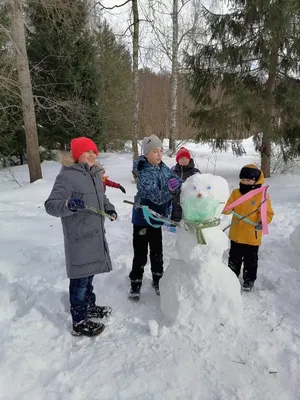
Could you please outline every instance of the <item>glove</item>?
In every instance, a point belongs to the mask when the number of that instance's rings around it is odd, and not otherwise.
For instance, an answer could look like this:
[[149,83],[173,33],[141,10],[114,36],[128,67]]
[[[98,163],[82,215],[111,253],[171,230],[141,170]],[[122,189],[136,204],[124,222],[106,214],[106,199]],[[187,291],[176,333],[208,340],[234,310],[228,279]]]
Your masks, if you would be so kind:
[[125,195],[126,193],[126,191],[124,187],[120,185],[119,188]]
[[261,221],[255,225],[255,230],[258,231],[262,230],[262,222]]
[[170,191],[174,192],[175,190],[179,188],[180,184],[178,180],[178,179],[175,178],[171,178],[168,182],[168,187]]
[[108,218],[112,221],[116,220],[117,218],[117,212],[114,210],[110,210],[105,212],[111,217]]
[[75,212],[80,209],[84,209],[85,207],[84,201],[81,199],[76,198],[72,198],[68,200],[67,205],[68,209],[73,212]]

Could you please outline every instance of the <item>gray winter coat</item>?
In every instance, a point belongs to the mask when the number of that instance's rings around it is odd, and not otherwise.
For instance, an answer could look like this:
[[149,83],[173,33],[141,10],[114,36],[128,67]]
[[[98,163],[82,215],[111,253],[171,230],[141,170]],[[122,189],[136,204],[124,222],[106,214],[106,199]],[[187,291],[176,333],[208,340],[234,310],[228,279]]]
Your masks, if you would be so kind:
[[56,179],[51,193],[45,204],[46,213],[56,217],[61,217],[64,239],[65,253],[67,274],[69,279],[85,277],[100,273],[109,272],[112,268],[108,245],[105,238],[104,217],[86,209],[75,212],[71,212],[67,207],[67,203],[70,198],[79,198],[83,200],[86,206],[91,206],[105,211],[114,210],[114,207],[105,196],[102,181],[99,174],[99,169],[95,165],[90,169],[88,165],[78,164],[70,162],[70,156],[66,163],[62,168]]

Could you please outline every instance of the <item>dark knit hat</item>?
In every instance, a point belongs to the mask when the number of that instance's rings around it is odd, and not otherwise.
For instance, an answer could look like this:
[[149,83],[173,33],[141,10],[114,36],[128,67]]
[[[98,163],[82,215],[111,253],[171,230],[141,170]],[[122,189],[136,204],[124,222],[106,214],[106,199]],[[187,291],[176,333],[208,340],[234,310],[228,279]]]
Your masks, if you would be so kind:
[[256,183],[260,177],[261,171],[257,168],[252,167],[248,166],[244,166],[241,170],[239,176],[240,179],[245,179],[254,180]]

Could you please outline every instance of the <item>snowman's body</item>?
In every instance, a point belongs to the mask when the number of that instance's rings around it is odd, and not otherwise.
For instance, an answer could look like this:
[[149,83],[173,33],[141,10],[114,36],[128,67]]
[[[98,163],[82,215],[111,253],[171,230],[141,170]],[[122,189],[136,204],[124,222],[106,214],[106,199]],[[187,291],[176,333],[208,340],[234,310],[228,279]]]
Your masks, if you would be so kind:
[[[182,228],[177,230],[177,248],[180,260],[171,259],[168,267],[160,282],[161,306],[163,313],[174,322],[182,324],[194,324],[208,332],[218,326],[236,327],[240,324],[242,315],[242,302],[239,281],[235,275],[222,261],[223,252],[228,249],[228,238],[219,225],[201,230],[207,245],[198,244],[195,234]],[[200,217],[209,220],[219,218],[229,195],[229,189],[227,181],[222,177],[209,174],[196,174],[186,180],[182,187],[181,198],[184,218],[188,216],[197,219],[197,209]]]

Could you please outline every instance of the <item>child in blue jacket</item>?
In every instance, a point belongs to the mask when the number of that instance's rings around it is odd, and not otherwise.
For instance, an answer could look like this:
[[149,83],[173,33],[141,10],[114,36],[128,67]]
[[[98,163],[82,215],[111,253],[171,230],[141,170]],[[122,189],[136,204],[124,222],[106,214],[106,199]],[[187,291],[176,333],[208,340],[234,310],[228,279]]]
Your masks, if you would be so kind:
[[[143,139],[143,151],[144,155],[135,160],[132,173],[137,177],[137,193],[135,197],[135,203],[142,205],[146,205],[151,209],[164,216],[167,217],[170,203],[174,196],[181,187],[181,180],[162,162],[163,150],[163,144],[157,136],[152,135]],[[131,280],[131,289],[129,295],[131,299],[139,300],[144,270],[144,268],[147,262],[148,246],[150,247],[150,257],[152,277],[152,285],[159,296],[159,281],[163,274],[162,226],[164,222],[153,221],[153,226],[147,222],[141,208],[133,208],[132,220],[133,226],[133,244],[134,256],[132,265],[132,269],[129,276]]]

